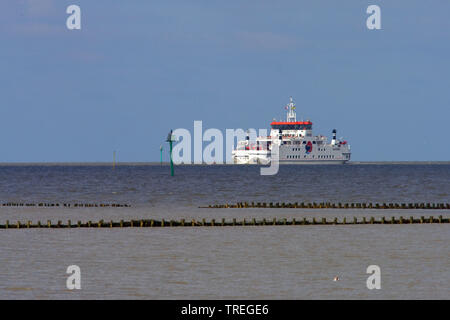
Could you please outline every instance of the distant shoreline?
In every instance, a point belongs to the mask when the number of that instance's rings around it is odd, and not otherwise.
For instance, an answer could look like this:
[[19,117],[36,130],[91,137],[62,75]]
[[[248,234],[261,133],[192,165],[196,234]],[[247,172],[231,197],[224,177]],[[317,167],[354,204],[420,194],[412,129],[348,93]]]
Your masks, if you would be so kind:
[[[111,167],[113,166],[112,162],[4,162],[0,162],[0,167],[13,166],[102,166]],[[450,161],[352,161],[343,165],[413,165],[450,165]],[[159,166],[162,164],[159,162],[116,162],[115,166]],[[181,166],[226,166],[230,165],[241,166],[247,166],[247,165],[223,164],[215,164],[211,165],[205,164],[181,164]],[[162,165],[167,166],[170,164],[167,162],[163,162]],[[259,166],[257,165],[249,165],[250,166]],[[286,164],[281,165],[286,167]]]

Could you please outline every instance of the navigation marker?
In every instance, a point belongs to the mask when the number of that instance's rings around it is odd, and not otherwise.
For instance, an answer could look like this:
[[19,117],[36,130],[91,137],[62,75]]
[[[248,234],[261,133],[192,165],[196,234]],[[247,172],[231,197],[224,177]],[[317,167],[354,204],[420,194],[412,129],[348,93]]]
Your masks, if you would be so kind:
[[170,155],[170,162],[171,172],[171,176],[174,176],[174,171],[172,155],[172,143],[177,140],[176,139],[172,132],[174,131],[172,130],[171,130],[167,137],[166,142],[169,142],[170,150],[169,149]]

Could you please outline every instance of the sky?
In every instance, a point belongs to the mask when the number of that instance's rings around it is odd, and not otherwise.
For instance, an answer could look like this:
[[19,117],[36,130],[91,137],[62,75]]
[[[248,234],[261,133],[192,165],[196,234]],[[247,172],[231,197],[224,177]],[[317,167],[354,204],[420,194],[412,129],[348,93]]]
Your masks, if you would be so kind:
[[[314,133],[330,136],[333,128],[351,144],[353,161],[449,161],[450,77],[450,1],[382,0],[327,1],[203,0],[95,0],[2,0],[0,4],[0,162],[76,162],[111,161],[115,149],[118,161],[160,161],[160,144],[165,147],[164,160],[168,159],[166,137],[170,129],[183,128],[193,131],[193,120],[203,120],[203,129],[250,128],[268,128],[272,119],[286,118],[284,107],[292,95],[297,105],[297,117],[313,121]],[[381,31],[366,28],[367,6],[375,4],[381,7]],[[68,30],[66,8],[73,3],[81,7],[81,30]]]

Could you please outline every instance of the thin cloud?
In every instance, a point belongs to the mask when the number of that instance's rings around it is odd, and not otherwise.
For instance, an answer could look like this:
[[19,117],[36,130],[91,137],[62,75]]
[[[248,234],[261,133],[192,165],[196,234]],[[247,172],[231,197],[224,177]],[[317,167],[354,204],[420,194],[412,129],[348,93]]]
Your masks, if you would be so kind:
[[237,34],[238,41],[245,47],[252,49],[285,49],[294,47],[298,44],[298,40],[294,37],[282,34],[279,34],[271,32],[254,32],[242,31]]
[[23,4],[25,7],[26,12],[28,16],[33,17],[46,17],[54,15],[56,13],[56,9],[54,0],[25,0]]
[[62,33],[65,27],[64,22],[59,22],[56,18],[58,15],[58,11],[54,0],[19,0],[4,2],[0,5],[2,20],[2,31],[3,33],[15,36],[53,36]]

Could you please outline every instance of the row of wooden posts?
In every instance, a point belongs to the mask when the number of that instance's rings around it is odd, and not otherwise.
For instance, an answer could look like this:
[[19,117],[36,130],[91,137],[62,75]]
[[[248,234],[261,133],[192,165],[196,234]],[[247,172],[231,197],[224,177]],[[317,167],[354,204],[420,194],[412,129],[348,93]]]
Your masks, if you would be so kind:
[[209,226],[261,226],[304,225],[350,225],[373,224],[409,224],[450,223],[450,218],[443,218],[441,214],[438,218],[431,216],[427,218],[423,216],[419,218],[410,217],[406,219],[402,217],[391,217],[389,220],[384,217],[377,219],[373,217],[367,217],[348,219],[345,217],[341,219],[336,218],[330,219],[324,218],[305,218],[297,219],[293,218],[289,219],[285,218],[281,219],[276,218],[257,220],[255,218],[247,220],[245,219],[238,221],[235,217],[231,220],[222,219],[218,220],[213,219],[208,221],[206,219],[198,220],[187,220],[183,219],[179,220],[156,220],[152,219],[132,220],[127,221],[121,220],[118,222],[101,220],[97,222],[90,221],[73,223],[69,219],[66,224],[59,220],[56,224],[49,220],[45,223],[38,222],[36,225],[29,221],[23,223],[19,221],[11,224],[7,219],[6,224],[0,224],[0,229],[15,229],[38,228],[112,228],[135,227],[180,227]]
[[130,207],[130,205],[128,204],[106,203],[71,203],[73,204],[67,203],[42,203],[44,202],[36,203],[22,203],[8,202],[6,203],[2,203],[3,208],[4,207],[87,207]]
[[271,202],[270,203],[262,202],[238,202],[235,204],[222,204],[210,205],[207,207],[199,207],[202,208],[302,208],[306,209],[329,208],[333,208],[337,209],[341,208],[346,209],[450,209],[450,203],[339,203],[322,202],[318,203],[314,202],[310,203],[300,202],[291,203],[279,202],[275,203]]

